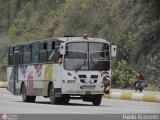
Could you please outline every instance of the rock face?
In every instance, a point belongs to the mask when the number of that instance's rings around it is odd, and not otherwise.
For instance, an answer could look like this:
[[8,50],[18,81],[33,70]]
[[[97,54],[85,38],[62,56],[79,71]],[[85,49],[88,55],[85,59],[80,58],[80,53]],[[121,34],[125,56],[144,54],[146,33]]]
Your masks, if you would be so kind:
[[[117,44],[119,49],[117,60],[125,60],[129,63],[137,70],[141,69],[147,74],[147,78],[154,78],[160,79],[159,75],[153,75],[155,69],[160,69],[160,63],[159,65],[160,57],[160,0],[120,0],[116,1],[110,0],[40,0],[42,1],[36,0],[14,0],[10,1],[2,0],[0,10],[0,38],[4,32],[7,37],[12,40],[13,43],[31,40],[41,39],[56,36],[82,36],[83,33],[88,33],[89,36],[94,37],[99,37],[104,38],[112,42]],[[7,44],[3,44],[3,46]]]

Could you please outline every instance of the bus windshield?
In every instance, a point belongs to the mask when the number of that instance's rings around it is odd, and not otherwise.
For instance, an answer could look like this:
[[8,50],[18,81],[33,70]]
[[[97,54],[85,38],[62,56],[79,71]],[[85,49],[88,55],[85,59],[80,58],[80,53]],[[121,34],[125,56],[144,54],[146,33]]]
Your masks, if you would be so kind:
[[91,42],[71,42],[66,44],[66,48],[65,57],[64,68],[68,70],[95,70],[102,71],[109,70],[110,68],[110,64],[109,49],[109,45],[107,43]]

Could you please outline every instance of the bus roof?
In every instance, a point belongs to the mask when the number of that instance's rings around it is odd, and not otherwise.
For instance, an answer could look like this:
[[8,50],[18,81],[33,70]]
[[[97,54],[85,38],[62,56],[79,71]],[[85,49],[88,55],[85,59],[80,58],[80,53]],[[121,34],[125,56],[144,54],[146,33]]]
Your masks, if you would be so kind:
[[65,42],[68,41],[88,41],[101,42],[108,42],[108,43],[110,42],[106,40],[101,38],[92,38],[90,37],[86,39],[83,39],[83,37],[60,37],[62,38],[57,38],[57,39]]
[[106,40],[101,38],[92,38],[90,37],[86,39],[83,39],[83,37],[59,37],[55,38],[51,38],[39,40],[32,41],[19,43],[17,44],[12,44],[8,46],[24,45],[30,44],[36,42],[43,42],[47,41],[45,42],[50,41],[58,41],[56,40],[63,42],[67,42],[71,41],[75,42],[80,41],[88,41],[101,42],[105,42],[109,43],[110,42]]

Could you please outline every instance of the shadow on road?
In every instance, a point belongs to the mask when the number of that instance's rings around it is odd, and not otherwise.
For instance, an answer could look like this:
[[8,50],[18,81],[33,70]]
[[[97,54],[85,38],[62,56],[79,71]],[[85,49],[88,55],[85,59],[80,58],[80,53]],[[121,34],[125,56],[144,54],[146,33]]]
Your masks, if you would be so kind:
[[[94,106],[92,104],[88,104],[76,103],[69,103],[67,104],[53,104],[53,105],[57,105],[70,106]],[[50,102],[42,101],[37,101],[33,103],[31,102],[15,101],[11,101],[14,102],[20,103],[31,104],[43,104],[48,105],[46,104],[51,105],[52,105]]]
[[[70,106],[93,106],[91,104],[87,104],[77,103],[69,103],[67,104],[53,104],[53,105],[57,105]],[[43,102],[39,101],[41,102],[37,101],[39,102],[35,102],[35,104],[47,104],[52,105],[50,102]]]

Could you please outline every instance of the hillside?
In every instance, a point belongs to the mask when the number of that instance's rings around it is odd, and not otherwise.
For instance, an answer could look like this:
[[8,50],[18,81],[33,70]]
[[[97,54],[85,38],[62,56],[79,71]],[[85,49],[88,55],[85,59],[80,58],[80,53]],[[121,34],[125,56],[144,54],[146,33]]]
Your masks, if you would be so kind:
[[[115,44],[117,44],[119,49],[118,56],[114,66],[115,70],[118,65],[118,62],[125,61],[127,64],[127,68],[131,67],[132,71],[141,70],[145,71],[146,79],[149,80],[153,80],[157,79],[160,80],[160,14],[160,0],[1,0],[0,13],[0,33],[1,49],[5,48],[7,44],[40,39],[66,35],[81,36],[84,32],[89,34],[89,36],[94,37],[100,37],[108,40]],[[4,56],[1,61],[2,65],[6,64]],[[5,43],[1,41],[6,41]],[[2,58],[2,53],[0,57]]]

